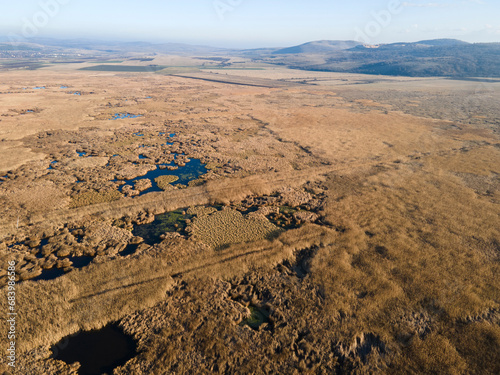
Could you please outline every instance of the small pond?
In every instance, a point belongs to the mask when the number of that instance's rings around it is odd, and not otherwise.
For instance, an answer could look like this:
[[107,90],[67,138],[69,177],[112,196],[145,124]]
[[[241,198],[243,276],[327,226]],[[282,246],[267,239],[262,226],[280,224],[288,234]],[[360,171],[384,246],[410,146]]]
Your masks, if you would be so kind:
[[127,113],[117,113],[110,119],[113,120],[123,119],[132,118],[138,118],[144,116],[142,115],[138,115]]
[[125,334],[122,329],[115,324],[110,324],[99,330],[86,331],[64,338],[51,348],[53,354],[52,358],[64,361],[68,364],[79,362],[81,366],[78,371],[78,375],[100,375],[104,373],[112,374],[114,368],[121,366],[136,355],[137,347],[135,340],[131,337]]
[[[152,187],[141,192],[140,195],[142,195],[151,192],[158,192],[163,191],[158,185],[155,180],[157,177],[170,175],[178,177],[178,180],[172,183],[172,185],[179,185],[177,184],[187,185],[191,181],[198,179],[203,174],[207,173],[205,166],[199,159],[192,159],[183,167],[179,167],[175,170],[168,170],[166,167],[171,166],[176,166],[175,161],[168,164],[162,164],[156,165],[156,169],[148,172],[144,175],[126,181],[124,185],[120,186],[119,190],[122,191],[124,186],[133,186],[137,180],[148,179],[152,182]],[[165,167],[165,169],[160,168]]]
[[186,220],[190,219],[193,217],[187,214],[185,209],[180,209],[168,212],[155,216],[155,220],[149,224],[135,225],[132,232],[135,236],[139,236],[143,238],[145,243],[151,245],[161,242],[160,236],[168,232],[182,232],[187,226]]
[[265,323],[270,323],[269,316],[269,312],[263,308],[258,307],[250,304],[249,309],[251,314],[250,317],[244,320],[240,324],[241,326],[246,325],[255,330],[258,330],[261,325]]
[[119,253],[119,254],[124,257],[135,253],[138,248],[139,244],[129,244],[125,247],[126,248]]
[[56,160],[54,161],[52,161],[47,169],[47,170],[51,170],[55,169],[52,167],[59,162]]
[[[36,281],[43,280],[52,280],[57,278],[61,276],[66,273],[62,268],[56,268],[55,266],[49,269],[44,269],[40,275],[30,280]],[[91,263],[94,258],[89,256],[82,256],[78,257],[67,257],[73,264],[74,269],[77,269],[85,267]],[[37,253],[37,258],[41,259],[44,256],[40,257]]]

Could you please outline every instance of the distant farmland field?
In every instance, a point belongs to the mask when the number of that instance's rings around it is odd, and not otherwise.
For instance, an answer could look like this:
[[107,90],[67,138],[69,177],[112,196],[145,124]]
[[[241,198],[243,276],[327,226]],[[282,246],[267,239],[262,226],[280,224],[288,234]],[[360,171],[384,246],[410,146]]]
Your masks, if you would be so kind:
[[166,68],[166,66],[144,66],[122,65],[98,65],[82,68],[79,70],[102,71],[125,72],[154,72],[162,70]]

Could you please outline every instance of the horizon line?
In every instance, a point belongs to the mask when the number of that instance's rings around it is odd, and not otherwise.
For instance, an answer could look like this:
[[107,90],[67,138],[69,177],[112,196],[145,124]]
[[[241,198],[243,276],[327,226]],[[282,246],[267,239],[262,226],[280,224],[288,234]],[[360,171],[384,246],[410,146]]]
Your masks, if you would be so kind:
[[[367,43],[353,39],[317,39],[304,42],[292,42],[286,47],[282,45],[277,45],[265,47],[221,47],[216,45],[222,42],[194,42],[172,41],[156,41],[125,39],[127,40],[111,39],[104,39],[89,37],[79,37],[65,38],[49,36],[42,36],[24,37],[17,34],[12,33],[8,34],[0,34],[0,43],[5,44],[19,44],[24,43],[41,44],[34,41],[46,39],[50,40],[68,42],[80,42],[129,44],[142,43],[151,45],[174,44],[178,44],[199,47],[208,47],[222,49],[242,49],[240,50],[253,49],[283,48],[298,46],[310,43],[327,41],[346,42],[355,42],[364,45],[377,46],[404,43],[412,44],[426,41],[447,40],[454,40],[469,44],[498,44],[500,41],[492,42],[477,41],[471,42],[457,38],[449,37],[440,37],[428,39],[421,39],[414,41],[407,41],[401,40],[389,42]],[[268,44],[264,42],[261,44]]]

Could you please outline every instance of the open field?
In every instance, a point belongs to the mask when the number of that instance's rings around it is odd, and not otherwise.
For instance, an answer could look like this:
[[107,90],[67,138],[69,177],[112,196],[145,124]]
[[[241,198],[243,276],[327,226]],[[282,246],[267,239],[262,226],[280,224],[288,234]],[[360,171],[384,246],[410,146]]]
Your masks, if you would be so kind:
[[[89,62],[29,71],[0,71],[0,286],[6,296],[7,261],[16,260],[17,330],[17,371],[21,374],[76,374],[77,367],[51,358],[51,346],[80,330],[99,329],[114,321],[137,341],[138,353],[113,374],[208,373],[235,374],[404,374],[499,374],[500,355],[500,134],[499,83],[298,71],[284,68],[247,65],[247,69],[218,69],[174,74],[78,70]],[[156,170],[174,174],[193,161],[203,163],[208,171],[178,186],[171,174],[156,177],[161,189],[143,194],[148,181],[125,187],[126,182]],[[135,66],[151,64],[199,68],[205,59],[159,56],[152,61],[139,56]],[[160,214],[176,210],[160,224],[168,230],[153,241],[137,235],[140,225],[154,225]],[[0,373],[10,374],[4,357],[0,358]],[[1,298],[0,309],[7,312],[7,299]],[[7,333],[7,322],[1,319],[0,330]],[[0,343],[7,346],[5,334]]]

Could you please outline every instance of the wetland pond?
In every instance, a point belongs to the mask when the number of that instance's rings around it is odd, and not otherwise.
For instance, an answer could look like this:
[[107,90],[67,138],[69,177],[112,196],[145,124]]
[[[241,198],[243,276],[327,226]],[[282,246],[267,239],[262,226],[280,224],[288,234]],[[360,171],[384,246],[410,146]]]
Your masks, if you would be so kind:
[[115,113],[115,115],[109,120],[115,120],[131,118],[136,118],[143,117],[143,115],[138,115],[127,113]]
[[247,325],[254,330],[259,330],[260,326],[265,323],[270,324],[269,315],[269,312],[265,309],[257,306],[251,305],[247,308],[249,308],[251,315],[246,319],[241,322],[240,325],[241,326]]
[[187,224],[186,220],[191,219],[193,216],[186,213],[187,210],[183,209],[179,209],[177,210],[168,212],[155,216],[155,220],[149,224],[135,225],[132,233],[136,236],[142,237],[145,243],[151,245],[161,242],[160,236],[168,232],[181,232],[186,228]]
[[53,160],[55,161],[52,161],[47,169],[47,170],[51,170],[55,169],[52,167],[59,162],[57,160]]
[[[139,196],[151,192],[159,192],[163,191],[158,185],[155,179],[161,176],[176,176],[178,179],[170,184],[175,185],[188,185],[189,182],[197,179],[202,175],[208,172],[204,164],[203,165],[199,159],[190,159],[190,161],[183,166],[173,170],[169,170],[168,167],[175,167],[176,165],[174,161],[168,164],[160,164],[156,165],[156,169],[150,171],[143,175],[130,180],[126,180],[124,184],[119,188],[120,192],[126,186],[134,186],[136,181],[144,179],[149,179],[153,186],[140,192]],[[114,180],[115,183],[120,180]]]
[[[57,268],[55,265],[51,268],[47,269],[43,269],[40,275],[30,280],[34,281],[45,280],[46,281],[55,279],[71,271],[64,271],[63,268]],[[72,263],[73,269],[79,269],[85,267],[91,263],[94,258],[90,256],[81,256],[77,257],[65,257],[61,259],[69,259]],[[44,257],[37,253],[37,259],[41,259]]]
[[51,348],[53,354],[52,358],[64,361],[68,364],[79,362],[81,366],[78,371],[78,375],[100,375],[104,373],[112,374],[114,368],[123,365],[137,354],[137,346],[135,340],[131,337],[127,335],[115,324],[110,324],[99,330],[86,331],[64,338]]

